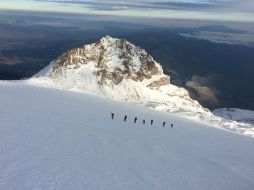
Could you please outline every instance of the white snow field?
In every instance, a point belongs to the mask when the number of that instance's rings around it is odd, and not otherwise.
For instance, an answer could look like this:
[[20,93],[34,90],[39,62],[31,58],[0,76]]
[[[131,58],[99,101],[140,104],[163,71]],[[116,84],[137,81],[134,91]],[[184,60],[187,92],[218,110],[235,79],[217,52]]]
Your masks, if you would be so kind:
[[[45,88],[14,82],[0,82],[0,190],[7,190],[73,190],[160,190],[254,190],[254,142],[253,138],[210,126],[193,120],[168,113],[158,112],[139,104],[117,102],[110,100],[80,93]],[[111,121],[110,112],[116,113],[116,119]],[[122,122],[124,114],[128,115],[127,122]],[[133,123],[134,116],[138,116],[138,124]],[[147,125],[141,124],[141,119],[147,119]],[[149,119],[155,120],[153,126],[150,125]],[[163,120],[167,122],[166,127],[162,127]],[[175,123],[173,128],[169,127],[170,123]]]

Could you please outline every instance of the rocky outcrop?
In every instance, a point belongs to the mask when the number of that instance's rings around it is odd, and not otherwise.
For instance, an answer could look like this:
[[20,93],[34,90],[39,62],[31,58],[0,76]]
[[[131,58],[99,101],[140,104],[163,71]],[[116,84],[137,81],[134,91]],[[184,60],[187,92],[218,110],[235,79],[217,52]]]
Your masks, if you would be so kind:
[[166,85],[170,84],[170,80],[168,76],[167,78],[166,76],[161,78],[160,79],[153,82],[148,85],[148,87],[155,89],[159,89],[160,86]]
[[[138,47],[125,40],[112,38],[108,36],[106,36],[99,41],[93,44],[89,45],[85,45],[81,47],[71,50],[59,56],[55,62],[53,69],[51,73],[52,76],[61,74],[62,69],[76,69],[80,68],[83,64],[93,63],[97,71],[96,73],[100,79],[98,82],[99,85],[106,85],[110,80],[113,84],[112,85],[118,84],[124,79],[130,79],[136,81],[142,81],[145,79],[151,79],[155,75],[159,75],[163,74],[161,66],[149,55],[145,51]],[[153,89],[157,85],[163,85],[169,83],[169,78],[166,83],[164,78],[160,80],[161,82],[154,83],[150,85]]]

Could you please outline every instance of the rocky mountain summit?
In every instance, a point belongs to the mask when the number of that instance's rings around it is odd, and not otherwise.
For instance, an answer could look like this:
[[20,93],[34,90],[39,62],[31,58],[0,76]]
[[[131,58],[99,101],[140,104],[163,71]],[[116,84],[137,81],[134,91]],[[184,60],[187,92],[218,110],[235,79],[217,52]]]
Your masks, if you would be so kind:
[[191,99],[185,89],[170,84],[170,77],[164,74],[161,65],[154,60],[146,51],[138,47],[123,39],[113,38],[109,36],[105,36],[95,43],[82,46],[62,54],[47,67],[36,75],[34,77],[52,81],[57,87],[67,89],[77,90],[122,101],[136,101],[143,102],[155,105],[164,105],[172,111],[190,112],[190,110],[199,112],[208,111],[201,106],[197,101]]
[[[111,86],[119,84],[124,79],[130,79],[136,81],[141,82],[145,79],[151,79],[155,75],[162,75],[163,73],[161,66],[153,60],[154,59],[143,50],[137,47],[125,40],[116,39],[109,36],[105,36],[96,43],[89,45],[85,45],[79,48],[73,49],[65,53],[58,57],[53,66],[52,72],[49,74],[53,77],[61,76],[64,69],[78,69],[85,65],[92,63],[95,69],[95,75],[99,76],[98,81],[98,85],[111,85]],[[169,76],[165,76],[156,81],[150,84],[149,83],[150,87],[160,87],[158,86],[169,84]]]

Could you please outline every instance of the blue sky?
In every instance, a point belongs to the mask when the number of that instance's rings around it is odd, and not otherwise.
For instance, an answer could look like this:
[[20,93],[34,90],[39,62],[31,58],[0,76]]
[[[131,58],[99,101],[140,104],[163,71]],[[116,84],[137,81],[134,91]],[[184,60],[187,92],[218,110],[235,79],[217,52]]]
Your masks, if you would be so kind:
[[29,10],[42,11],[66,12],[73,13],[81,13],[90,14],[109,15],[132,16],[159,18],[186,19],[215,20],[235,21],[250,22],[254,22],[254,0],[0,0],[0,8],[3,9]]

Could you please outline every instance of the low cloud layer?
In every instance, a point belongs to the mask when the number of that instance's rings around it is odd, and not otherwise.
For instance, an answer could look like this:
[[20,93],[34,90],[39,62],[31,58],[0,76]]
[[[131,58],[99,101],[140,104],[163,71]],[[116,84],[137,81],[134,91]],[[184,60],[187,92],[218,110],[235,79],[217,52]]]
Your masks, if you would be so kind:
[[254,0],[138,0],[140,1],[134,0],[38,0],[36,1],[51,2],[55,2],[65,4],[74,4],[87,5],[94,9],[107,9],[105,10],[118,8],[127,9],[148,9],[146,8],[153,9],[158,9],[179,10],[187,10],[200,11],[204,10],[209,11],[214,11],[222,9],[226,11],[241,12],[254,12]]
[[220,103],[217,96],[219,93],[219,91],[213,87],[213,82],[216,77],[216,75],[210,75],[207,77],[202,77],[197,75],[193,75],[192,80],[186,82],[185,86],[188,88],[191,93],[191,96],[196,99],[200,101],[202,103],[211,107],[215,107],[220,105]]
[[235,21],[254,22],[254,0],[21,0],[1,0],[0,4],[0,8],[9,9],[37,10],[78,13],[111,15],[128,16],[136,16],[158,18],[168,18],[210,20]]

